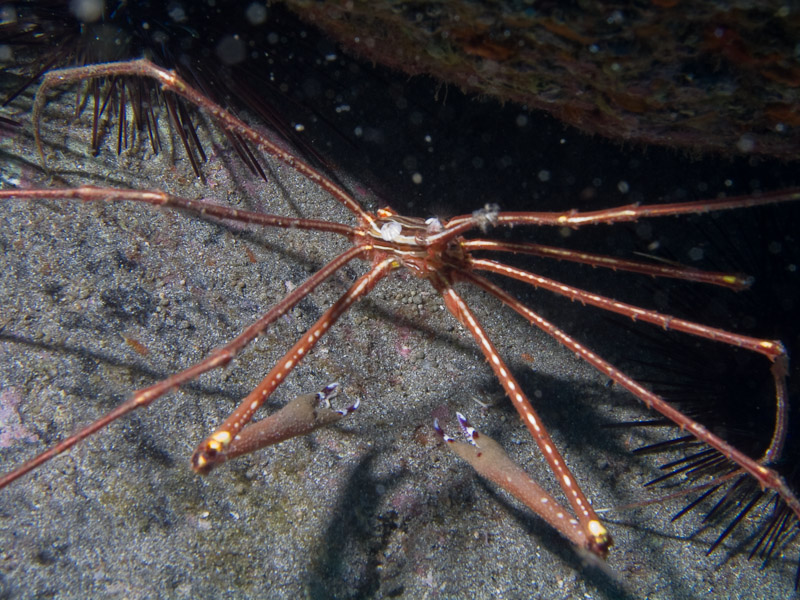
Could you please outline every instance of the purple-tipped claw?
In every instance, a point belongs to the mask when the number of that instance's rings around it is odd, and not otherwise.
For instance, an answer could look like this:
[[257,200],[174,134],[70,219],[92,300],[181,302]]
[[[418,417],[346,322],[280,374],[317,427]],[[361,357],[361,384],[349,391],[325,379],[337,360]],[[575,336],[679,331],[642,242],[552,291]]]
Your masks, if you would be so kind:
[[338,395],[338,390],[339,384],[336,382],[326,385],[321,391],[317,393],[317,398],[318,402],[323,403],[324,401],[326,407],[330,408],[330,400]]
[[449,443],[455,441],[453,438],[446,434],[440,426],[438,419],[434,419],[433,427],[437,434],[441,436],[444,441]]
[[477,431],[471,426],[469,422],[463,414],[457,411],[456,415],[462,430],[463,434],[470,444],[477,445],[475,440],[479,435]]
[[[337,381],[329,384],[316,394],[316,398],[319,404],[321,404],[326,408],[331,409],[331,405],[330,400],[338,396],[339,390],[339,385]],[[345,408],[332,410],[339,415],[346,416],[357,410],[360,404],[360,399],[358,399],[350,406]]]
[[343,416],[346,416],[357,410],[360,405],[360,399],[356,399],[356,401],[350,406],[346,408],[337,410],[337,412]]

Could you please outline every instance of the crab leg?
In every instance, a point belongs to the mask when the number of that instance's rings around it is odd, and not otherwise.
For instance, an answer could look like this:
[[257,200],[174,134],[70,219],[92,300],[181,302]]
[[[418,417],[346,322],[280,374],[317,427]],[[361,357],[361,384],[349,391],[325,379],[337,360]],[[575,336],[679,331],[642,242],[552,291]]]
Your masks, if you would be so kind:
[[502,359],[483,328],[467,305],[441,273],[431,281],[441,294],[448,309],[469,331],[475,339],[497,377],[540,449],[568,500],[587,538],[587,548],[603,557],[612,543],[611,537],[577,483],[529,400],[507,366]]
[[586,534],[577,521],[559,502],[536,482],[506,454],[501,445],[491,438],[476,431],[461,413],[456,414],[463,433],[469,443],[459,442],[445,433],[439,425],[438,420],[434,420],[434,428],[454,453],[473,467],[477,473],[504,489],[532,510],[576,546],[590,549]]
[[657,264],[580,251],[533,243],[499,241],[484,239],[471,239],[462,241],[462,247],[467,250],[484,250],[489,251],[519,253],[585,264],[591,266],[650,275],[656,277],[666,277],[715,285],[729,288],[735,291],[739,291],[749,288],[753,282],[752,277],[721,272],[712,272],[674,264]]
[[173,72],[159,67],[146,59],[99,64],[55,70],[46,73],[35,97],[32,118],[37,149],[44,164],[44,157],[41,138],[41,114],[46,102],[47,91],[62,84],[109,76],[120,77],[124,76],[147,77],[160,83],[163,90],[176,94],[205,111],[221,124],[228,132],[236,134],[296,171],[329,193],[356,216],[361,223],[370,224],[375,223],[375,217],[362,209],[349,193],[330,179],[293,154],[277,145],[201,93],[190,86]]
[[[589,224],[610,224],[622,222],[634,222],[643,218],[697,214],[708,212],[772,205],[800,200],[800,189],[794,189],[744,196],[673,203],[643,205],[633,204],[594,211],[581,212],[574,210],[563,212],[503,212],[498,214],[492,223],[501,226],[553,226],[578,228]],[[449,220],[446,225],[446,230],[456,227],[460,228],[463,223],[474,221],[474,215],[461,215]]]
[[357,400],[352,406],[341,409],[331,409],[330,400],[338,395],[338,383],[332,383],[316,393],[302,395],[295,398],[278,411],[259,421],[244,428],[230,445],[224,456],[225,461],[283,441],[308,434],[316,429],[336,422],[355,411],[361,403]]
[[0,190],[0,199],[34,200],[81,200],[87,202],[137,202],[165,208],[171,208],[202,217],[209,217],[265,226],[328,232],[344,236],[351,240],[361,237],[356,228],[343,224],[322,220],[288,217],[238,209],[203,201],[191,200],[156,190],[131,190],[91,186],[82,186],[75,188],[18,189]]
[[[755,478],[763,487],[774,490],[784,501],[789,509],[800,518],[800,502],[779,474],[743,453],[712,433],[702,425],[691,419],[627,375],[547,321],[502,289],[484,278],[463,270],[461,276],[496,297],[530,322],[546,332],[571,351],[630,392],[648,406],[654,409],[683,429],[687,430],[697,439],[715,449]],[[772,370],[780,403],[785,403],[786,390],[785,385],[785,356],[780,356],[773,366]],[[778,424],[777,429],[785,429],[785,425]],[[780,446],[783,440],[772,440]]]
[[48,450],[36,456],[0,478],[0,489],[44,463],[66,451],[79,442],[123,416],[139,408],[145,407],[168,392],[206,372],[226,365],[271,324],[287,312],[321,283],[346,264],[363,253],[364,248],[354,247],[340,255],[296,288],[229,343],[212,351],[204,360],[151,386],[135,391],[129,399],[102,417],[62,441]]
[[486,259],[476,259],[470,258],[469,263],[472,268],[497,273],[555,293],[583,303],[593,305],[608,311],[627,316],[637,321],[642,321],[661,326],[664,330],[674,330],[749,350],[766,356],[772,361],[786,355],[782,342],[755,338],[734,333],[630,305],[601,295],[588,292],[509,265]]
[[[387,258],[375,265],[365,274],[360,277],[314,324],[303,336],[278,362],[261,382],[242,402],[237,408],[217,429],[214,433],[198,446],[193,455],[191,461],[194,470],[201,474],[206,474],[217,464],[222,461],[225,453],[244,427],[249,422],[256,411],[319,340],[338,319],[357,300],[365,295],[398,264],[395,258]],[[363,246],[362,249],[369,250],[370,246]]]

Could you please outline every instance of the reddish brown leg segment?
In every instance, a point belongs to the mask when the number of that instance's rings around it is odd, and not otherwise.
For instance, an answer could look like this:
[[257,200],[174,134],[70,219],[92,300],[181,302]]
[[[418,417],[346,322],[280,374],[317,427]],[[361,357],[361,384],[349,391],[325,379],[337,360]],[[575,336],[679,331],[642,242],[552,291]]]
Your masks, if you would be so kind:
[[540,244],[500,241],[481,239],[463,241],[463,248],[470,250],[482,250],[525,254],[584,264],[595,267],[639,273],[659,277],[667,277],[725,287],[738,291],[746,289],[752,285],[753,281],[751,277],[726,273],[704,271],[680,265],[668,264],[658,264],[651,262],[638,261],[544,245]]
[[125,402],[99,419],[8,473],[0,477],[0,489],[44,463],[66,451],[79,442],[123,416],[139,408],[145,407],[168,392],[208,371],[225,366],[272,323],[287,312],[328,277],[361,253],[361,249],[356,247],[349,250],[332,261],[294,290],[259,319],[226,345],[212,351],[206,359],[155,384],[137,391]]
[[588,540],[588,547],[597,554],[605,555],[613,542],[607,530],[602,524],[558,451],[535,410],[482,327],[466,304],[444,278],[440,276],[432,282],[441,294],[448,309],[468,330],[472,334],[523,421],[535,440],[574,511]]
[[479,474],[507,491],[538,515],[576,546],[596,551],[602,551],[601,556],[606,557],[608,547],[603,548],[591,547],[584,531],[577,520],[551,495],[532,479],[517,464],[513,462],[500,445],[491,438],[476,431],[461,413],[457,413],[457,418],[468,443],[459,442],[445,433],[440,427],[438,421],[434,421],[434,428],[447,444],[448,448],[474,468]]
[[385,259],[356,281],[346,293],[335,302],[287,353],[279,360],[277,364],[254,390],[248,395],[231,415],[221,426],[198,447],[192,457],[192,466],[196,472],[206,474],[221,460],[228,447],[268,397],[338,319],[355,301],[365,295],[398,264],[394,259]]
[[[633,394],[648,406],[654,409],[682,428],[689,431],[695,438],[707,444],[738,465],[746,472],[758,480],[763,487],[774,490],[794,513],[800,518],[800,502],[779,474],[743,453],[712,433],[702,425],[691,419],[618,369],[550,323],[493,283],[472,273],[463,272],[463,276],[502,301],[532,323],[553,337],[570,350]],[[783,377],[778,376],[780,369],[773,369],[779,405],[785,404],[786,389]],[[785,358],[781,357],[776,364],[781,365]]]
[[329,193],[352,212],[363,223],[374,223],[375,218],[361,208],[348,192],[295,155],[278,146],[236,117],[187,84],[173,72],[159,67],[145,59],[131,61],[108,63],[56,70],[46,73],[38,90],[35,98],[32,117],[37,148],[43,163],[44,159],[40,131],[41,112],[46,103],[46,95],[48,90],[58,85],[110,76],[119,77],[123,76],[146,77],[158,81],[164,90],[177,94],[214,117],[228,131],[236,134],[297,171]]
[[338,395],[338,383],[331,383],[318,393],[301,395],[295,398],[277,412],[244,428],[239,435],[234,438],[224,455],[224,460],[229,460],[265,447],[276,444],[291,438],[305,435],[319,428],[336,422],[355,411],[360,404],[358,400],[352,405],[343,409],[333,409],[329,401]]

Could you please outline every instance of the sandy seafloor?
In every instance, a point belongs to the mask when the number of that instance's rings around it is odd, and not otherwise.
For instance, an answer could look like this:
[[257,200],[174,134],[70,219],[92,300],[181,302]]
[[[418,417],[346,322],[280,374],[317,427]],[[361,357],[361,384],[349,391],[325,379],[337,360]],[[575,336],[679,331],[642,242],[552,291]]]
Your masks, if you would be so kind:
[[[195,476],[187,463],[193,449],[365,266],[354,263],[309,297],[224,371],[208,375],[120,422],[0,492],[0,598],[653,598],[790,598],[796,552],[763,571],[741,554],[704,554],[713,531],[689,540],[697,519],[670,525],[669,516],[682,505],[676,502],[607,513],[615,544],[605,566],[594,566],[516,502],[487,484],[443,448],[430,426],[435,415],[454,433],[456,409],[465,413],[551,490],[560,493],[473,342],[446,312],[428,284],[398,272],[336,325],[268,403],[272,411],[292,397],[338,380],[347,402],[360,397],[360,410],[339,424],[220,467],[208,477]],[[105,206],[75,202],[4,202],[0,227],[2,254],[0,357],[0,459],[4,472],[110,409],[130,393],[198,360],[238,332],[346,245],[332,236],[248,229],[131,205]],[[381,173],[342,175],[372,208],[378,193],[414,194],[415,210],[427,203],[450,215],[480,207],[488,200],[509,204],[525,196],[566,209],[596,177],[603,179],[593,207],[657,198],[682,186],[694,196],[704,184],[710,196],[722,190],[725,178],[746,179],[741,163],[727,163],[700,183],[682,180],[703,170],[687,158],[591,142],[595,156],[616,153],[623,176],[598,172],[578,135],[551,122],[549,132],[528,123],[528,136],[551,135],[540,158],[495,134],[496,155],[444,140],[436,129],[398,127],[385,134],[389,173],[405,184],[380,186]],[[278,214],[347,220],[344,210],[286,167],[272,167],[267,184],[253,178],[224,150],[225,142],[213,132],[206,186],[194,178],[182,153],[127,152],[119,160],[108,145],[94,158],[85,145],[88,116],[71,119],[73,93],[54,94],[44,123],[51,180],[34,154],[25,96],[11,107],[25,128],[2,130],[2,180],[28,186],[62,183],[152,188]],[[463,291],[536,404],[584,489],[597,507],[621,506],[654,497],[640,486],[655,474],[654,460],[635,458],[628,451],[648,439],[638,430],[601,427],[640,414],[631,399],[546,337],[477,292]],[[549,317],[566,321],[575,333],[595,328],[611,341],[618,331],[597,316],[546,295],[513,288]],[[434,166],[415,187],[399,153],[412,144],[398,137],[403,130],[422,148],[422,133],[431,133],[436,153],[421,152],[418,161],[455,161],[437,181]],[[507,128],[515,113],[482,107],[483,132],[495,110]],[[660,162],[678,167],[666,181],[652,181]],[[587,286],[610,275],[586,269],[580,276]],[[670,219],[663,239],[680,237],[680,223]],[[499,156],[514,168],[493,174]],[[621,195],[616,182],[624,179],[633,191]],[[409,209],[402,198],[390,202],[403,212]],[[618,289],[637,285],[630,277]]]

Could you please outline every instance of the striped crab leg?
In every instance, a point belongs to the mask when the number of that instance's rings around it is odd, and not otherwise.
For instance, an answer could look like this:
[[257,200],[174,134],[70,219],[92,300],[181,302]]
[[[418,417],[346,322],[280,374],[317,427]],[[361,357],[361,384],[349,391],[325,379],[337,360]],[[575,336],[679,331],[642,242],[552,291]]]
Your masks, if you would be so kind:
[[[586,304],[629,317],[636,321],[641,321],[660,326],[665,330],[673,330],[752,351],[766,356],[773,364],[772,372],[776,390],[776,413],[775,426],[772,440],[762,459],[763,462],[771,462],[779,459],[787,436],[788,412],[788,395],[785,379],[787,372],[787,353],[781,341],[756,338],[697,323],[635,306],[564,284],[518,268],[491,260],[470,258],[470,268],[488,271],[509,277]],[[650,396],[640,396],[630,387],[622,384],[632,391],[650,407]],[[532,319],[510,304],[515,310],[530,321]],[[688,424],[677,423],[688,428]],[[600,366],[594,366],[604,372]]]
[[[338,319],[355,301],[364,296],[382,279],[398,265],[396,258],[387,258],[378,263],[358,279],[354,283],[314,324],[284,355],[255,389],[248,394],[232,414],[218,427],[216,431],[199,445],[192,456],[191,463],[196,473],[208,474],[214,466],[225,460],[225,455],[231,446],[258,409],[291,372],[294,368],[314,347],[319,340]],[[364,245],[361,249],[369,249]]]
[[[800,200],[800,189],[795,188],[786,190],[751,195],[673,203],[655,204],[632,204],[592,211],[581,212],[577,210],[562,212],[504,212],[496,214],[491,225],[512,227],[517,226],[549,226],[579,228],[587,225],[608,224],[637,221],[641,219],[690,214],[700,214],[708,212],[772,205]],[[429,239],[438,241],[442,237],[452,238],[451,231],[462,234],[465,226],[474,221],[474,214],[456,216],[448,221],[444,232]]]
[[674,263],[669,264],[639,261],[533,243],[503,241],[484,239],[471,239],[461,242],[461,247],[468,251],[478,250],[483,251],[508,252],[518,254],[524,254],[589,265],[594,268],[606,268],[611,270],[633,272],[658,277],[665,277],[714,285],[728,288],[737,291],[748,289],[753,284],[753,278],[744,275],[701,270]]
[[567,498],[587,539],[586,547],[599,556],[605,556],[613,542],[610,535],[577,483],[529,400],[490,340],[485,330],[461,297],[457,293],[443,274],[437,272],[437,277],[430,280],[441,294],[448,309],[471,333],[501,384],[536,442]]
[[360,206],[347,191],[291,152],[285,150],[189,85],[174,72],[157,66],[145,58],[129,61],[95,64],[48,71],[43,78],[34,100],[32,119],[34,124],[34,134],[36,146],[43,164],[45,164],[41,132],[41,116],[46,103],[47,91],[60,85],[105,77],[146,77],[158,82],[162,89],[182,97],[211,116],[228,132],[239,136],[296,171],[326,191],[351,212],[363,224],[374,224],[376,218]]
[[137,390],[124,402],[103,416],[63,440],[51,448],[39,454],[13,470],[0,477],[0,489],[48,461],[65,452],[78,443],[122,417],[138,409],[147,407],[155,400],[204,373],[225,366],[276,320],[286,313],[320,284],[338,270],[363,253],[363,247],[353,247],[337,257],[300,285],[230,342],[214,350],[202,361],[150,386]]
[[[785,437],[786,425],[781,406],[785,405],[787,392],[785,383],[787,359],[779,343],[766,340],[754,340],[752,349],[774,359],[771,371],[776,388],[776,400],[779,407],[775,431],[770,447],[760,461],[751,458],[714,434],[701,424],[691,419],[655,394],[546,320],[495,284],[474,273],[465,270],[460,272],[461,276],[497,298],[531,323],[555,338],[558,342],[637,397],[648,407],[655,410],[688,432],[697,439],[719,452],[757,480],[763,489],[770,489],[780,496],[790,510],[800,517],[800,502],[783,478],[774,470],[766,466],[773,457],[780,454]],[[773,358],[769,355],[773,349],[778,353]],[[748,347],[750,345],[733,343],[734,346]]]
[[456,413],[463,434],[468,443],[460,442],[443,431],[436,419],[433,427],[454,453],[473,467],[477,473],[507,491],[537,514],[568,540],[580,548],[589,548],[589,540],[576,518],[551,495],[537,483],[505,453],[501,445],[491,438],[475,430],[461,413]]

